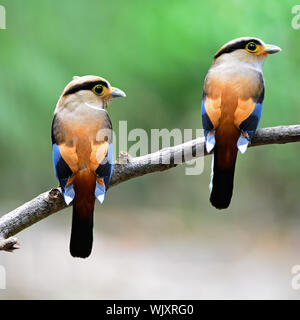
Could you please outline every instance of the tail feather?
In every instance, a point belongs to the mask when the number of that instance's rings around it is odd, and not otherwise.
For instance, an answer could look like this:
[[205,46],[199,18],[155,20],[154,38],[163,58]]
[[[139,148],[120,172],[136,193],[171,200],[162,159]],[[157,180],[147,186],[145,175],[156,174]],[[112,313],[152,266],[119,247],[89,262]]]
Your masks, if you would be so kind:
[[89,217],[81,217],[74,203],[73,207],[72,226],[70,245],[70,252],[73,257],[85,258],[89,256],[92,250],[93,238],[93,211],[91,212]]
[[222,159],[220,159],[220,155],[218,150],[219,149],[215,148],[214,153],[212,171],[212,187],[211,191],[210,200],[211,204],[218,209],[223,209],[228,208],[231,201],[233,189],[234,181],[234,175],[237,152],[238,151],[231,153],[231,159],[230,164],[225,166],[221,166],[220,163],[222,163]]
[[94,193],[96,181],[95,176],[90,172],[86,169],[79,172],[75,178],[74,183],[75,197],[73,203],[73,209],[72,224],[70,244],[70,252],[73,257],[85,258],[89,256],[92,250],[93,240],[93,221],[95,197]]

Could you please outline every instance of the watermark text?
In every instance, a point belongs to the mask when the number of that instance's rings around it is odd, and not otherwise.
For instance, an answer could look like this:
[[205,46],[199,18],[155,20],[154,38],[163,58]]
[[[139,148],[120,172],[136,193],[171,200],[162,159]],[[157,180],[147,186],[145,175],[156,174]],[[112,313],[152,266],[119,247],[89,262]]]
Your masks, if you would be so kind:
[[300,5],[294,5],[292,8],[292,14],[295,15],[292,19],[291,24],[292,28],[296,30],[299,30],[300,28]]

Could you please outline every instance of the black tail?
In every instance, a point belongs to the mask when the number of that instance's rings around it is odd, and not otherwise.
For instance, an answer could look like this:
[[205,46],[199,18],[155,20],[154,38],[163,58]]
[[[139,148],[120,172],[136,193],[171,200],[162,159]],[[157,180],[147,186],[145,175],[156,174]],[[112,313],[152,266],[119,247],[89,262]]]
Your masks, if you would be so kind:
[[220,166],[221,163],[224,163],[218,154],[217,148],[215,148],[214,155],[213,173],[212,184],[212,189],[210,197],[210,201],[213,206],[218,209],[223,209],[228,208],[231,201],[233,189],[234,181],[234,176],[235,166],[237,151],[231,154],[230,165]]
[[74,202],[73,209],[72,226],[70,244],[70,252],[73,257],[85,258],[89,256],[92,250],[93,238],[93,207],[91,212],[87,215],[82,216],[79,211],[76,207]]

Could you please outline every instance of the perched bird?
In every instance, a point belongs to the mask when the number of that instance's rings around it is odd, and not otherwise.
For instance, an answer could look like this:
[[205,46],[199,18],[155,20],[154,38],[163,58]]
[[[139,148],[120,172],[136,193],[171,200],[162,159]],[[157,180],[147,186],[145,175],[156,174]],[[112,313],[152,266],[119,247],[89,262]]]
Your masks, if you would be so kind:
[[110,83],[103,78],[96,76],[85,76],[81,77],[75,76],[71,82],[65,87],[59,99],[55,110],[52,125],[53,163],[55,173],[63,192],[65,202],[68,206],[73,200],[73,212],[70,245],[71,256],[84,258],[89,256],[92,250],[93,234],[93,216],[95,197],[102,203],[104,199],[113,170],[112,124],[106,109],[111,99],[115,97],[126,97],[125,93],[119,89],[111,87]]
[[233,188],[235,164],[238,150],[242,153],[244,153],[256,130],[260,120],[264,95],[264,80],[262,70],[263,64],[267,55],[282,51],[279,47],[272,45],[268,45],[258,38],[248,37],[243,37],[231,41],[220,48],[215,55],[212,65],[207,74],[205,79],[202,102],[202,121],[204,130],[207,152],[211,152],[214,148],[214,154],[212,162],[212,174],[210,187],[211,191],[210,200],[213,206],[219,209],[223,209],[228,207],[231,200]]

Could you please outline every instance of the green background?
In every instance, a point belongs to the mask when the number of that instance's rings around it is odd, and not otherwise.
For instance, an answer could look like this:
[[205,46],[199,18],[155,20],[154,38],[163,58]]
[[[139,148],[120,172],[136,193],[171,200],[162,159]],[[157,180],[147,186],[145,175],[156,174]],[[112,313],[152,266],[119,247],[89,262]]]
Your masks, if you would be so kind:
[[[74,75],[96,74],[103,77],[126,92],[127,98],[113,101],[108,109],[116,132],[120,120],[128,120],[128,129],[143,128],[149,133],[152,128],[201,128],[201,101],[203,81],[215,53],[225,42],[241,36],[254,36],[281,47],[283,52],[267,58],[264,68],[266,91],[260,127],[295,124],[299,123],[300,31],[291,27],[293,1],[212,1],[202,2],[197,0],[175,1],[118,1],[66,0],[62,1],[2,0],[0,4],[6,7],[7,30],[0,30],[0,143],[1,156],[0,213],[4,214],[57,184],[52,167],[50,129],[55,105],[64,87]],[[73,298],[107,298],[190,297],[194,298],[240,296],[269,298],[276,295],[263,280],[253,281],[248,292],[242,277],[232,276],[235,290],[229,291],[223,277],[213,288],[201,268],[216,268],[209,274],[222,272],[224,259],[234,253],[228,265],[228,270],[251,250],[258,250],[264,258],[272,251],[272,265],[277,271],[283,258],[287,261],[274,280],[278,287],[278,297],[294,296],[289,285],[290,265],[297,262],[297,253],[299,214],[299,165],[300,149],[297,143],[286,145],[275,145],[253,148],[238,158],[233,200],[229,210],[218,212],[208,202],[209,194],[210,157],[206,157],[204,171],[200,176],[185,176],[184,166],[129,181],[111,189],[103,206],[97,205],[95,233],[104,238],[105,245],[93,251],[93,257],[82,265],[68,256],[71,209],[67,209],[24,231],[18,237],[25,246],[13,255],[0,253],[0,264],[8,265],[8,290],[0,292],[7,298]],[[128,279],[124,284],[116,275],[101,291],[101,285],[89,288],[84,284],[93,282],[95,264],[101,272],[105,260],[109,271],[112,265],[117,265],[116,274]],[[237,274],[254,262],[258,272],[256,279],[268,279],[260,254],[255,254]],[[170,264],[168,270],[175,275],[167,285],[160,277],[164,271],[160,261]],[[196,265],[199,271],[189,285],[179,277],[190,273]],[[163,246],[167,252],[183,252],[174,261],[159,253]],[[52,287],[48,274],[54,270],[60,280]],[[133,265],[139,266],[140,278],[128,275]],[[156,271],[151,278],[145,271],[152,262]],[[202,258],[203,250],[215,256],[215,260]],[[191,260],[188,251],[201,260]],[[55,259],[44,264],[41,272],[41,261],[50,261],[50,256]],[[129,256],[134,251],[134,256],[127,261],[123,256]],[[20,274],[19,279],[13,276],[14,271]],[[73,276],[65,281],[67,274]],[[186,263],[182,268],[177,264]]]

